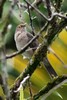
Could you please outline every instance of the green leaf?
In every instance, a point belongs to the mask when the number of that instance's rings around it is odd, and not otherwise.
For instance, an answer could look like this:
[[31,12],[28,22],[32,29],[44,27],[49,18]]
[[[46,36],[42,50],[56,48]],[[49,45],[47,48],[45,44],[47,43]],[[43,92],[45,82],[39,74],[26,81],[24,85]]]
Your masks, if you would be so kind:
[[24,97],[23,86],[20,90],[20,95],[19,100],[25,100]]

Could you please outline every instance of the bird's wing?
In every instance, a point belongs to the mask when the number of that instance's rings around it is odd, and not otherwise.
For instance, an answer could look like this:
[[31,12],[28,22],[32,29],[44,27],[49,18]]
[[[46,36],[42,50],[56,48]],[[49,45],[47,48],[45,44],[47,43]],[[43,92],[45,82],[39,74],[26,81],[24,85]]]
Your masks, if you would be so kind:
[[[33,48],[38,47],[39,43],[38,44],[38,40],[35,40],[35,42],[34,40],[30,46],[30,48]],[[31,33],[27,33],[28,38],[29,36],[28,42],[34,37]]]

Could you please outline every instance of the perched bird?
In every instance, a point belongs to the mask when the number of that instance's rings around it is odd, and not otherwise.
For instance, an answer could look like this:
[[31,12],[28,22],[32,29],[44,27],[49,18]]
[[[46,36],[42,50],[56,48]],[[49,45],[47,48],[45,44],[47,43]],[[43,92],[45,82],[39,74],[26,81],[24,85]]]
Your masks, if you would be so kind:
[[[23,48],[33,37],[33,35],[31,33],[27,32],[26,28],[26,24],[21,24],[19,25],[18,25],[15,32],[14,39],[16,44],[17,50],[21,50],[21,48]],[[39,44],[37,40],[33,41],[35,42],[32,42],[31,46],[30,44],[29,50],[26,51],[22,54],[24,58],[26,58],[30,59],[34,52],[38,46]],[[51,66],[47,58],[43,61],[45,61],[44,64],[46,68],[46,69],[52,78],[52,75],[57,76],[56,72],[54,70]],[[48,61],[48,67],[46,66],[47,64]]]
[[[18,25],[15,32],[14,39],[16,44],[17,50],[21,50],[21,48],[25,46],[33,37],[33,35],[31,33],[27,32],[26,28],[26,24],[21,24],[19,25]],[[23,57],[25,58],[29,58],[27,59],[31,58],[32,54],[33,56],[34,51],[38,46],[38,41],[36,40],[30,45],[29,50],[25,51],[25,53],[23,53]]]

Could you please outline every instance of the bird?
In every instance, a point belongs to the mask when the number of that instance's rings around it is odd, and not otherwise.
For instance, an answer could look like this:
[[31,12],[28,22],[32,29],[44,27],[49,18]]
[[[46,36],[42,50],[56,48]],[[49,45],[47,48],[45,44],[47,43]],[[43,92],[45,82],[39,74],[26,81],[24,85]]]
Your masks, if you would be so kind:
[[[14,39],[16,44],[17,50],[21,50],[21,48],[25,46],[33,37],[33,35],[29,32],[27,32],[26,27],[26,23],[18,25],[15,32]],[[27,58],[30,59],[34,52],[34,51],[38,46],[38,41],[36,40],[30,45],[29,50],[25,51],[26,52],[22,54],[23,56],[23,58]]]
[[[17,50],[21,50],[21,48],[22,48],[33,38],[33,34],[31,34],[31,33],[27,31],[26,27],[26,23],[23,23],[19,24],[16,28],[15,35],[14,33],[14,38]],[[27,58],[30,59],[34,53],[34,52],[39,45],[39,43],[37,39],[34,41],[33,41],[28,50],[27,50],[22,54],[23,56],[23,58]],[[49,62],[47,58],[44,60],[42,61],[44,61],[44,65],[45,65],[47,71],[51,78],[54,76],[55,76],[56,78],[57,74]],[[46,64],[47,65],[49,66],[47,68]],[[47,64],[47,63],[48,63],[49,64]]]

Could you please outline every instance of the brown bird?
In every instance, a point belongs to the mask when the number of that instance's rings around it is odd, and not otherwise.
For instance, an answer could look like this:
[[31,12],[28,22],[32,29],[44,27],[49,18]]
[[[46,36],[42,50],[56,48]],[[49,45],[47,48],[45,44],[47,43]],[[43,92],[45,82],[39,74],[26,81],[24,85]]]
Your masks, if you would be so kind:
[[[17,50],[21,50],[21,48],[25,46],[33,37],[33,35],[31,33],[27,32],[26,28],[26,24],[21,24],[17,26],[14,37],[17,49]],[[23,53],[23,57],[25,58],[29,58],[27,59],[31,58],[32,54],[33,56],[34,51],[38,46],[39,45],[37,40],[35,40],[30,46],[28,50],[24,52],[26,53]]]

